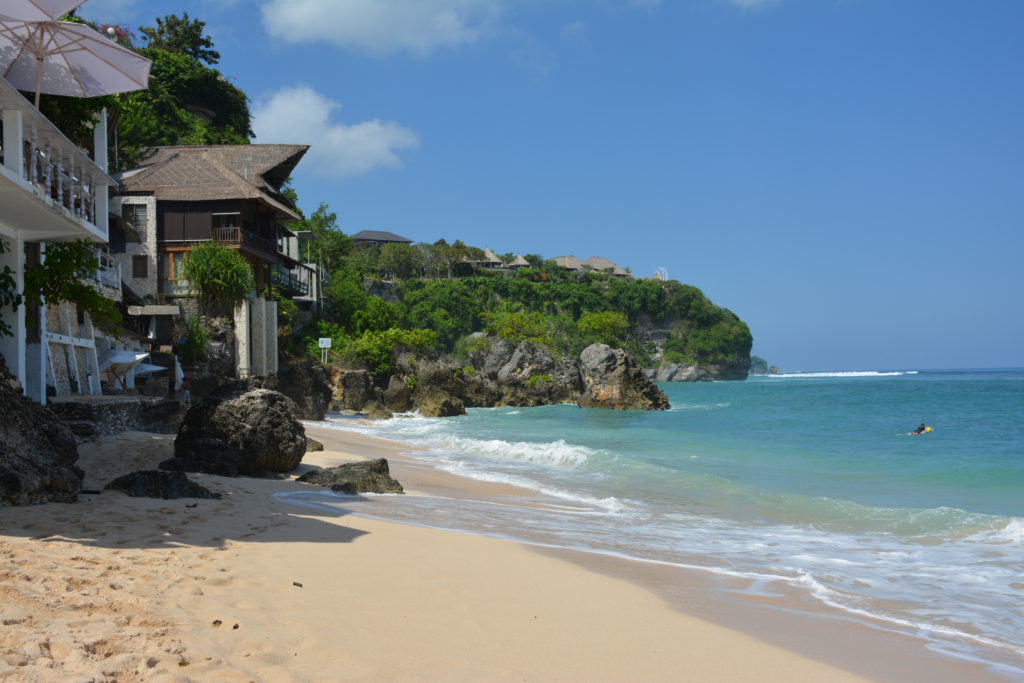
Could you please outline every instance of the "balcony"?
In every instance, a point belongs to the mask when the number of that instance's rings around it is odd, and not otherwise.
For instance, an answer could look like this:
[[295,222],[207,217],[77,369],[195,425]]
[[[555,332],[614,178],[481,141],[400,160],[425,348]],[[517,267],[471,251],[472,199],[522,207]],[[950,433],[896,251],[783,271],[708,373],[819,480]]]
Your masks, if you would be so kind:
[[[0,203],[4,208],[0,223],[7,233],[28,241],[83,239],[107,241],[107,188],[114,183],[101,167],[71,142],[15,89],[0,77],[0,142]],[[100,121],[95,134],[101,155],[105,156],[106,121]]]
[[233,245],[255,251],[263,255],[277,257],[278,251],[275,243],[244,228],[236,227],[217,227],[212,229],[212,236],[214,240],[228,245]]
[[301,279],[291,272],[279,266],[274,266],[272,270],[272,283],[285,291],[285,293],[295,296],[306,296],[309,292],[309,283]]
[[92,274],[91,279],[102,286],[114,289],[120,294],[121,284],[121,265],[119,261],[107,253],[93,247],[92,253],[98,262],[97,270]]

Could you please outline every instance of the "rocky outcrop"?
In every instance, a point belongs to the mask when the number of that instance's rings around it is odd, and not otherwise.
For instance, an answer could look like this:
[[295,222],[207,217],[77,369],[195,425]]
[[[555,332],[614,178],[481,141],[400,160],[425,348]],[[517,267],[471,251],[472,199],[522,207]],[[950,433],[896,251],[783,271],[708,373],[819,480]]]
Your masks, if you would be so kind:
[[368,371],[360,369],[356,370],[343,369],[331,366],[325,370],[326,378],[331,394],[329,408],[333,410],[347,410],[358,411],[363,410],[366,405],[377,398],[372,376]]
[[465,414],[465,403],[460,399],[452,396],[442,388],[428,385],[416,393],[416,402],[420,413],[425,417],[451,417]]
[[380,459],[348,463],[339,466],[312,471],[299,477],[297,481],[329,487],[335,491],[351,494],[367,492],[374,493],[404,493],[401,483],[391,477],[387,460],[381,457]]
[[228,476],[289,472],[299,464],[306,449],[306,439],[304,429],[294,416],[298,409],[290,399],[277,391],[257,389],[235,397],[210,396],[189,410],[175,440],[175,457],[160,464],[161,469],[218,474]]
[[201,485],[190,480],[182,471],[172,471],[147,470],[134,472],[117,478],[106,485],[103,490],[113,490],[120,491],[131,497],[143,497],[165,499],[194,498],[209,499],[220,499],[220,494],[213,492]]
[[297,419],[306,420],[322,420],[332,400],[332,392],[322,367],[318,363],[309,361],[282,363],[277,373],[266,376],[260,382],[260,388],[275,390],[289,397],[298,407]]
[[662,410],[669,408],[668,398],[647,377],[631,356],[621,349],[615,349],[603,344],[593,344],[580,353],[580,367],[584,388],[577,403],[582,407],[625,409]]
[[730,364],[683,364],[669,363],[645,370],[645,374],[651,379],[658,382],[665,382],[669,381],[684,382],[738,380],[745,380],[749,373],[749,365],[746,358],[741,358]]
[[[496,405],[523,407],[573,402],[583,387],[578,366],[571,358],[558,356],[550,349],[526,340],[515,343],[499,338],[479,334],[470,336],[470,367],[462,370],[467,386],[465,394],[467,404],[483,406]],[[484,403],[475,403],[478,398],[491,399],[496,393],[497,399]]]
[[80,490],[83,473],[74,465],[78,458],[77,446],[71,430],[50,410],[23,396],[20,382],[10,375],[0,356],[0,505],[20,505],[53,502],[74,503]]

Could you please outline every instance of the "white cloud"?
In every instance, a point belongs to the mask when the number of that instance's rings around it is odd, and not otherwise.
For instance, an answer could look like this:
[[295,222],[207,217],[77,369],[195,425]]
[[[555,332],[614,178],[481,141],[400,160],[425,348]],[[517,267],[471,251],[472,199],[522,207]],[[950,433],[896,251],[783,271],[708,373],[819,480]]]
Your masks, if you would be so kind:
[[269,35],[291,43],[327,42],[352,51],[380,56],[406,51],[422,58],[438,48],[451,48],[475,42],[491,30],[502,12],[504,0],[331,0],[268,0],[261,9],[264,26]]
[[398,150],[418,147],[421,142],[417,133],[396,123],[376,119],[350,125],[331,119],[342,107],[305,84],[285,87],[258,101],[253,108],[253,129],[257,143],[308,144],[312,146],[300,166],[318,175],[337,178],[358,175],[382,166],[399,167],[403,164],[397,154]]

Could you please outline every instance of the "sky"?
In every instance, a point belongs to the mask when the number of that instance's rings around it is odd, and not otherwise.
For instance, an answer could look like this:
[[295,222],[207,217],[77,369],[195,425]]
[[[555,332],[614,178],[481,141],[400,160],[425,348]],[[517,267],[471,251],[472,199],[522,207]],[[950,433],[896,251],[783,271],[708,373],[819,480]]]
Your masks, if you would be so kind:
[[456,240],[502,252],[606,257],[643,278],[661,268],[747,321],[754,338],[753,353],[790,372],[1024,366],[1024,48],[1024,2],[1009,0],[182,0],[88,0],[80,13],[88,19],[138,28],[171,11],[202,19],[222,58],[218,68],[250,96],[256,142],[312,145],[293,175],[301,209],[308,214],[326,202],[345,233],[384,229],[417,241]]

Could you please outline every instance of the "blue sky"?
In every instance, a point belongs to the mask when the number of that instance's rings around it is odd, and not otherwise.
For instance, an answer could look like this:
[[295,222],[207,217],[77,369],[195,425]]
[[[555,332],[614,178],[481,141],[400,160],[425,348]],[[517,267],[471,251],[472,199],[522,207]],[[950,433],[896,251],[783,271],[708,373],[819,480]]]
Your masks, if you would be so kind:
[[701,288],[715,303],[733,310],[752,327],[755,353],[789,371],[1020,366],[1024,339],[1022,255],[1024,219],[1024,4],[1015,0],[223,0],[88,0],[81,14],[93,20],[139,27],[173,10],[201,18],[222,54],[219,68],[253,98],[255,142],[306,143],[313,147],[294,175],[301,206],[308,214],[322,201],[338,214],[342,230],[385,229],[418,241],[458,240],[497,251],[607,257],[642,277],[664,266],[670,277]]

